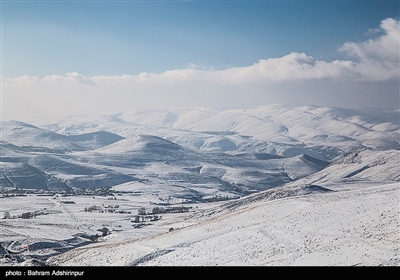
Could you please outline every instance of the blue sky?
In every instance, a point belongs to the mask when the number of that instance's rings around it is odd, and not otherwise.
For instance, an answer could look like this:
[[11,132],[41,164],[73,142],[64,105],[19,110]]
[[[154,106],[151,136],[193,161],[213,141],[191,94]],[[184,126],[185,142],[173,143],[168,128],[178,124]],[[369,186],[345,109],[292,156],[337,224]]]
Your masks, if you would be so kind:
[[[388,53],[377,54],[377,49],[398,47],[398,42],[385,40],[397,33],[400,13],[399,1],[2,1],[2,119],[17,118],[27,120],[62,113],[85,113],[105,114],[132,109],[136,106],[215,106],[250,107],[271,102],[294,106],[313,104],[327,106],[367,107],[372,105],[398,107],[399,77],[392,68],[400,61]],[[289,69],[294,64],[305,64],[315,66],[312,75],[297,77],[297,69]],[[249,78],[266,72],[263,67],[273,68],[272,74],[255,80]],[[383,60],[391,56],[389,63],[378,63],[375,70],[370,67],[372,61]],[[77,104],[94,99],[98,104],[90,107]],[[41,110],[29,108],[36,99],[42,106]],[[66,105],[65,110],[55,110],[54,106],[61,101]],[[11,105],[21,108],[19,113],[11,109]],[[337,69],[335,61],[346,62]],[[226,77],[238,77],[233,84]],[[283,75],[271,79],[277,72]],[[250,70],[253,74],[243,79]]]

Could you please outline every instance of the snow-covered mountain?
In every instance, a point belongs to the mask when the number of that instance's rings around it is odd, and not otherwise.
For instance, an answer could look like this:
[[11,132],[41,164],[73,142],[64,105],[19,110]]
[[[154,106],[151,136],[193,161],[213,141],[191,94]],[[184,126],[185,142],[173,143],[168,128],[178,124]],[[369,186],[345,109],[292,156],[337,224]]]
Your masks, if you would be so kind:
[[228,152],[232,153],[254,151],[289,156],[305,154],[325,160],[329,160],[354,148],[366,147],[382,149],[399,149],[399,139],[400,119],[395,117],[400,112],[395,110],[373,109],[373,116],[361,111],[340,108],[334,108],[311,106],[307,106],[295,108],[287,108],[276,104],[249,109],[224,109],[203,108],[140,110],[135,110],[110,116],[101,116],[97,120],[87,116],[71,117],[59,120],[43,120],[34,123],[39,126],[61,134],[79,134],[104,130],[125,137],[140,134],[156,135],[185,147],[203,150]]
[[[192,199],[204,196],[200,189],[212,189],[235,196],[278,186],[314,173],[326,167],[331,160],[356,148],[367,148],[375,150],[399,150],[400,124],[393,116],[397,113],[374,109],[374,115],[354,110],[311,106],[295,108],[288,108],[275,104],[249,109],[235,109],[191,108],[135,110],[110,116],[70,116],[59,120],[49,119],[36,121],[34,125],[15,121],[1,122],[1,157],[2,171],[0,182],[2,187],[35,188],[43,189],[56,188],[89,188],[110,187],[124,183],[142,181],[148,182],[149,186],[162,183],[167,186],[177,186],[184,189],[184,196]],[[376,117],[385,116],[382,122]]]
[[1,137],[1,141],[7,143],[15,145],[27,151],[38,151],[59,153],[62,152],[78,151],[94,149],[102,147],[123,139],[121,136],[108,132],[102,131],[98,131],[90,133],[75,135],[65,135],[53,132],[49,130],[40,128],[27,123],[16,121],[7,121],[1,123],[0,129]]
[[[373,108],[360,111],[346,109],[311,106],[288,108],[276,104],[250,109],[181,108],[177,109],[137,110],[109,116],[69,116],[63,119],[46,119],[29,124],[15,121],[1,122],[0,158],[2,199],[0,237],[0,264],[25,265],[45,264],[65,266],[214,265],[400,265],[399,260],[400,136],[399,111]],[[14,196],[24,189],[45,190],[34,194]],[[48,190],[67,190],[68,196],[62,192],[44,192]],[[145,211],[146,215],[134,215],[140,210]]]
[[[79,144],[77,151],[60,150],[60,152],[46,147],[32,147],[18,146],[8,143],[2,143],[2,185],[7,187],[49,189],[54,188],[73,188],[90,189],[104,187],[110,187],[124,183],[141,181],[146,182],[149,188],[162,182],[166,187],[175,186],[182,189],[180,195],[189,199],[197,200],[208,194],[210,189],[214,192],[222,192],[235,196],[276,186],[318,171],[326,166],[327,162],[303,155],[288,158],[264,153],[242,153],[234,155],[221,152],[202,151],[186,148],[157,136],[149,135],[138,135],[123,139],[97,149],[88,150],[94,143],[95,135],[104,136],[105,132],[98,132],[75,136],[58,136],[68,143]],[[105,139],[114,141],[118,136],[110,133],[95,143],[104,143]],[[85,151],[81,151],[81,143],[85,143]],[[44,145],[50,146],[45,141]]]

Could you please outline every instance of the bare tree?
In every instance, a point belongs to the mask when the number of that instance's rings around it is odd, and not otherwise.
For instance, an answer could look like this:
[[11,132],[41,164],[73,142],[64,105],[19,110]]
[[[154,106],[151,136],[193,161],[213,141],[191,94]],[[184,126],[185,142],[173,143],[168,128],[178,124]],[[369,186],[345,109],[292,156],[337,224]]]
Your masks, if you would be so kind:
[[7,210],[5,213],[4,211],[3,219],[11,219],[11,216],[9,212]]
[[158,214],[163,213],[164,209],[160,207],[154,207],[152,210],[152,214]]
[[32,212],[28,212],[21,214],[21,218],[24,219],[29,219],[33,217],[34,216]]
[[146,212],[146,208],[144,207],[142,207],[138,209],[138,214],[141,215],[146,215],[147,213]]
[[101,231],[102,231],[102,236],[105,236],[109,234],[109,229],[105,227],[103,227]]

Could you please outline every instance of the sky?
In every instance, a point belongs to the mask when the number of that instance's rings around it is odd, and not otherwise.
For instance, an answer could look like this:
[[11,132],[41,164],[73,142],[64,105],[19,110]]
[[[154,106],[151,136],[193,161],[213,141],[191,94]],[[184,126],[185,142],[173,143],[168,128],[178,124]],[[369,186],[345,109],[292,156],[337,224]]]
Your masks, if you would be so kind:
[[400,76],[399,69],[400,1],[167,1],[34,1],[1,1],[1,120],[28,121],[71,114],[111,114],[140,108],[181,107],[249,108],[275,103],[293,107],[306,105],[333,106],[352,108],[378,107],[399,108]]

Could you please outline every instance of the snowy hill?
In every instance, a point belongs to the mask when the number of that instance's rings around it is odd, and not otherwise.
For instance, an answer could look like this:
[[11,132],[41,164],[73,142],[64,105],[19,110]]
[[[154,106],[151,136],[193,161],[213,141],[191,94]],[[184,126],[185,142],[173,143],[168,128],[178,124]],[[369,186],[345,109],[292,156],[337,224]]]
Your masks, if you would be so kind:
[[220,109],[204,108],[138,110],[107,116],[72,116],[59,120],[43,120],[30,124],[13,121],[1,123],[0,162],[1,169],[0,180],[2,205],[0,227],[0,264],[23,265],[45,264],[65,266],[212,265],[399,265],[399,160],[400,156],[398,111],[372,110],[373,114],[363,111],[311,106],[288,108],[276,104],[250,109]]
[[389,183],[395,181],[400,181],[399,163],[400,157],[400,151],[396,150],[379,151],[367,149],[352,150],[334,161],[327,167],[319,172],[309,176],[302,178],[295,182],[297,184],[317,184],[321,186],[336,190],[337,188],[350,189],[357,187],[360,183],[367,184],[376,184]]
[[[52,183],[64,184],[64,187],[72,188],[91,188],[108,187],[128,182],[145,181],[149,188],[160,183],[185,189],[183,196],[192,199],[201,199],[211,189],[215,192],[222,191],[235,196],[240,194],[273,187],[310,174],[322,169],[326,166],[326,162],[308,157],[300,156],[291,158],[273,157],[269,158],[267,154],[261,154],[256,158],[249,158],[221,153],[200,152],[182,147],[171,142],[155,136],[143,135],[121,140],[105,147],[92,151],[77,152],[64,154],[18,153],[18,157],[13,157],[16,162],[3,162],[3,175],[16,184],[27,177],[21,177],[21,172],[12,172],[11,163],[18,170],[27,169],[37,171],[41,178],[49,178],[46,189],[56,186]],[[34,182],[30,182],[25,188],[31,188]],[[18,183],[18,187],[23,188],[22,183]],[[203,194],[202,188],[208,191]],[[46,185],[43,181],[40,186]]]
[[58,152],[63,152],[87,150],[102,147],[123,139],[123,137],[108,132],[102,131],[94,132],[86,134],[74,135],[63,135],[25,123],[16,121],[9,121],[7,122],[2,122],[0,127],[2,137],[1,141],[21,147],[28,151]]
[[[53,257],[49,261],[52,265],[71,266],[218,266],[232,265],[239,266],[312,265],[333,266],[339,265],[350,266],[396,266],[400,265],[399,252],[399,196],[400,192],[398,162],[399,152],[373,152],[365,150],[355,154],[347,155],[334,163],[329,172],[325,169],[299,181],[264,191],[194,213],[170,224],[175,230],[139,239],[119,241],[111,238],[95,246],[81,247]],[[366,170],[356,173],[351,190],[346,186],[344,181],[361,163],[369,167],[370,175]],[[314,181],[321,181],[328,173],[333,174],[328,183],[333,189],[304,183]],[[380,173],[382,182],[377,182],[373,175]]]
[[[376,150],[399,150],[399,124],[394,117],[396,111],[386,112],[374,110],[374,116],[355,110],[310,106],[287,108],[277,104],[248,109],[183,108],[136,110],[109,116],[72,116],[59,120],[50,119],[38,121],[33,125],[15,121],[3,122],[1,126],[2,140],[1,162],[3,171],[0,180],[1,186],[42,189],[61,188],[90,188],[110,187],[129,182],[146,181],[150,185],[164,184],[185,189],[184,196],[199,199],[205,195],[200,189],[211,189],[235,196],[278,186],[314,173],[326,167],[331,160],[357,148],[368,148]],[[378,116],[384,116],[384,122],[380,122]],[[30,178],[38,178],[28,182]]]
[[[20,152],[14,148],[12,157],[3,157],[2,165],[4,170],[2,180],[4,186],[9,187],[11,182],[20,188],[41,188],[46,189],[55,187],[88,189],[115,186],[123,183],[141,181],[146,182],[149,188],[162,183],[165,187],[174,186],[182,189],[181,196],[195,200],[200,200],[211,193],[223,192],[230,196],[235,196],[255,191],[273,187],[310,174],[322,169],[328,164],[324,161],[315,159],[309,156],[299,156],[290,158],[271,156],[261,153],[254,157],[221,153],[201,152],[183,147],[156,136],[142,135],[135,137],[127,138],[96,150],[57,154],[53,153],[34,153]],[[42,178],[40,185],[35,185],[34,181],[29,182],[25,186],[21,183],[30,175]],[[25,175],[30,170],[29,174]]]
[[81,150],[84,148],[72,141],[65,136],[43,129],[34,126],[26,123],[14,121],[7,122],[1,122],[1,129],[2,141],[15,145],[29,149],[30,148],[34,150],[46,150],[46,148],[50,150],[56,150],[60,151],[65,150]]
[[369,115],[364,112],[340,108],[332,108],[312,106],[307,106],[295,108],[287,108],[276,104],[249,109],[229,109],[221,110],[210,108],[180,108],[135,110],[110,116],[100,116],[98,121],[91,116],[70,117],[59,120],[43,120],[34,123],[39,126],[61,134],[78,134],[99,131],[106,131],[114,133],[126,138],[140,134],[156,135],[184,147],[208,151],[219,151],[232,153],[245,152],[261,152],[285,156],[291,156],[306,154],[324,160],[330,160],[337,156],[345,153],[354,148],[370,147],[382,150],[389,149],[399,149],[399,137],[400,121],[394,117],[400,113],[394,110],[379,114]]

